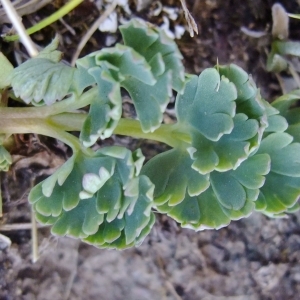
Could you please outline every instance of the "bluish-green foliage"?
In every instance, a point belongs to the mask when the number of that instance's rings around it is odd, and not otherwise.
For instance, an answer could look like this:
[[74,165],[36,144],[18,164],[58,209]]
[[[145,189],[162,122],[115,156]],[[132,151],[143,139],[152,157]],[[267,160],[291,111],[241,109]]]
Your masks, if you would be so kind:
[[[74,69],[59,62],[59,54],[51,44],[40,55],[13,69],[2,59],[1,63],[7,67],[8,76],[0,75],[0,88],[11,87],[16,97],[20,97],[24,102],[43,106],[52,105],[55,109],[66,102],[66,126],[72,105],[79,108],[89,105],[88,113],[83,113],[82,126],[79,140],[74,144],[72,135],[73,156],[50,177],[33,188],[28,198],[40,223],[52,225],[53,234],[77,237],[96,246],[121,249],[140,244],[151,229],[155,220],[153,210],[169,215],[183,226],[197,230],[208,229],[217,229],[228,225],[231,221],[246,217],[256,210],[270,216],[278,217],[294,211],[298,208],[297,200],[300,195],[300,116],[298,108],[291,108],[300,97],[299,91],[280,97],[271,105],[261,97],[259,89],[248,74],[236,65],[218,66],[204,70],[199,76],[184,74],[182,57],[175,43],[162,32],[141,21],[133,20],[120,28],[124,43],[91,54],[78,60]],[[154,156],[144,165],[144,158],[140,150],[133,152],[121,146],[104,147],[96,151],[88,148],[98,140],[110,137],[117,129],[119,133],[164,141],[172,140],[172,149]],[[139,122],[137,127],[131,128],[122,117],[121,88],[127,89],[135,108]],[[176,105],[176,123],[168,125],[161,124],[166,107],[174,90],[177,94]],[[6,170],[11,162],[10,154],[0,145],[0,170]],[[50,128],[55,122],[46,118]],[[63,141],[69,141],[64,131]],[[67,128],[73,129],[71,119]],[[126,129],[120,126],[121,120]],[[76,112],[71,116],[76,119]]]

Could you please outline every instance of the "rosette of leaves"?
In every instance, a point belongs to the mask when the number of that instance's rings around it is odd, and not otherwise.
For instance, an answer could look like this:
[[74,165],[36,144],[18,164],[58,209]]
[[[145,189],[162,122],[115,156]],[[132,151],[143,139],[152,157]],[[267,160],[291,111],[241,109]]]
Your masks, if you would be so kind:
[[154,216],[151,210],[154,187],[148,178],[139,174],[144,158],[139,150],[133,153],[122,147],[115,147],[103,148],[92,155],[88,155],[78,152],[50,177],[33,188],[29,196],[29,200],[32,204],[38,221],[44,224],[52,224],[52,233],[60,235],[67,235],[82,239],[101,248],[114,248],[123,249],[140,243],[149,232],[154,222]]
[[140,20],[133,20],[124,25],[120,29],[125,45],[118,44],[114,47],[93,53],[77,61],[78,71],[76,77],[81,85],[81,90],[95,82],[99,91],[98,96],[91,104],[89,114],[83,126],[80,137],[85,146],[90,146],[99,138],[105,138],[110,136],[117,125],[122,113],[122,104],[120,90],[122,86],[131,95],[143,132],[152,132],[160,126],[166,106],[172,93],[172,89],[180,93],[183,89],[185,79],[183,66],[181,61],[182,57],[174,41],[167,37],[163,31],[155,28]]
[[35,57],[28,60],[13,70],[10,75],[10,82],[16,97],[20,97],[26,104],[30,103],[36,106],[46,105],[50,105],[62,99],[69,94],[74,93],[75,89],[72,86],[75,69],[60,62],[62,56],[61,52],[56,50],[59,42],[57,36],[50,44]]
[[270,157],[266,154],[253,155],[243,162],[236,170],[232,170],[225,172],[220,172],[214,171],[209,174],[203,175],[196,171],[192,167],[193,161],[190,157],[187,152],[181,149],[174,149],[158,155],[153,158],[143,167],[142,172],[155,184],[154,201],[155,206],[159,212],[166,213],[180,223],[184,227],[191,228],[198,230],[213,228],[217,229],[228,225],[231,220],[236,220],[250,215],[254,209],[256,200],[259,194],[259,189],[263,186],[265,179],[265,175],[268,174],[270,167]]
[[258,148],[264,131],[268,124],[265,106],[257,88],[247,73],[240,68],[234,65],[215,68],[211,68],[204,71],[198,76],[190,76],[189,81],[186,85],[184,93],[178,96],[176,104],[176,110],[178,119],[177,132],[190,133],[190,146],[187,148],[193,161],[192,168],[196,170],[202,174],[206,174],[216,170],[224,172],[231,169],[235,169],[252,153]]
[[275,126],[278,111],[272,107],[262,99],[258,90],[250,77],[241,69],[234,65],[205,70],[200,76],[190,76],[183,94],[178,96],[176,104],[178,123],[174,126],[175,132],[182,134],[182,144],[178,147],[157,156],[150,160],[144,167],[142,173],[149,177],[155,186],[154,201],[156,207],[159,212],[166,213],[184,226],[198,230],[209,228],[220,228],[229,224],[233,220],[248,216],[255,208],[255,202],[259,195],[260,188],[264,185],[265,177],[269,172],[271,161],[268,153],[256,153],[259,148],[264,133],[270,121],[270,131],[286,129],[286,121],[279,118],[281,126]]

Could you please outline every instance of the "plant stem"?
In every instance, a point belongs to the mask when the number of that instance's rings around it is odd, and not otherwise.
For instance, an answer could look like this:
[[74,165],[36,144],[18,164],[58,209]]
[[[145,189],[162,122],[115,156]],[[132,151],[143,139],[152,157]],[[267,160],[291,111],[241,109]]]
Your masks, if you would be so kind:
[[[64,131],[80,131],[88,113],[71,112],[90,104],[97,95],[98,91],[97,88],[93,88],[83,94],[77,99],[73,96],[61,102],[57,102],[51,106],[14,108],[10,107],[0,107],[0,133],[12,134],[23,133],[35,133],[45,135],[56,138],[64,142],[73,148],[73,150],[80,148],[81,145],[77,138]],[[138,120],[128,119],[121,119],[114,131],[114,134],[130,136],[136,138],[155,140],[169,145],[172,147],[178,147],[184,142],[189,142],[189,135],[180,129],[177,124],[162,124],[156,131],[146,133],[142,131],[141,125]]]
[[136,138],[141,138],[145,139],[154,140],[167,144],[172,147],[177,147],[181,142],[176,137],[176,132],[174,132],[174,124],[162,124],[157,130],[153,132],[145,133],[142,130],[140,122],[136,120],[130,119],[121,119],[118,124],[118,125],[114,131],[114,134],[129,136]]
[[52,115],[56,115],[68,111],[74,111],[85,106],[89,105],[96,96],[97,98],[97,88],[93,88],[88,91],[82,94],[79,99],[74,98],[76,97],[71,97],[68,99],[58,102],[57,102],[50,106],[34,107],[24,107],[20,108],[14,107],[0,107],[0,120],[9,119],[21,119],[26,118],[24,119],[33,118],[45,118]]
[[37,262],[38,258],[38,236],[37,225],[35,217],[35,214],[33,209],[31,209],[31,222],[32,228],[31,228],[32,246],[32,261],[33,263]]
[[74,152],[82,148],[81,144],[77,138],[71,134],[64,131],[61,128],[49,123],[45,120],[40,118],[35,118],[23,119],[23,118],[8,120],[10,119],[0,119],[0,133],[13,134],[19,134],[34,133],[43,135],[55,138],[63,142],[71,147]]
[[[77,6],[84,1],[82,0],[71,0],[65,5],[57,11],[45,19],[26,30],[27,34],[31,35],[32,34],[50,25],[66,15]],[[3,37],[4,40],[8,42],[13,41],[15,41],[19,39],[19,35],[10,35],[12,36],[7,36]]]
[[[145,139],[154,140],[167,144],[172,147],[177,147],[183,142],[187,142],[189,139],[189,135],[179,131],[177,124],[162,124],[156,131],[147,133],[143,132],[139,121],[131,119],[120,119],[119,123],[113,133],[115,134]],[[87,116],[87,113],[63,113],[63,114],[52,116],[48,120],[49,122],[54,124],[60,128],[67,131],[80,131]]]

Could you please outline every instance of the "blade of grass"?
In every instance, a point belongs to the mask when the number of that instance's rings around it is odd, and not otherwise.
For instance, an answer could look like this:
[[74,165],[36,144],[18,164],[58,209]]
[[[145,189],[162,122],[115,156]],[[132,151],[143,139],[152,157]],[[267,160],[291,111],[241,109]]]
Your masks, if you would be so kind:
[[300,19],[300,14],[292,14],[288,13],[287,15],[291,18]]

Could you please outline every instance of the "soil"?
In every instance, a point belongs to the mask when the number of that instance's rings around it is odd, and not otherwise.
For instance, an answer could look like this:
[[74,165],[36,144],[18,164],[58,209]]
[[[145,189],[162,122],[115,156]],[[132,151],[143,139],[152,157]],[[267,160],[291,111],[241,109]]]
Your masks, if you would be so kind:
[[[299,299],[300,283],[300,211],[285,219],[271,219],[254,212],[249,218],[231,223],[227,228],[197,232],[181,228],[172,220],[165,216],[157,215],[157,220],[152,231],[141,246],[123,251],[101,250],[70,238],[51,236],[48,228],[38,229],[39,247],[39,261],[31,263],[31,235],[29,229],[1,231],[0,240],[0,300],[95,300],[180,300],[253,300],[260,299],[264,300]],[[187,72],[197,73],[216,64],[235,63],[253,75],[265,98],[271,101],[281,92],[275,75],[266,72],[266,52],[270,50],[271,8],[275,1],[267,0],[205,0],[190,0],[187,4],[198,25],[199,35],[192,39],[187,32],[177,42],[183,54]],[[63,145],[51,139],[29,135],[16,137],[18,146],[14,151],[14,166],[10,172],[1,174],[4,215],[0,220],[1,225],[30,224],[31,211],[26,199],[30,186],[48,176],[70,155],[70,151]],[[33,35],[34,42],[41,46],[46,46],[57,32],[61,39],[60,47],[65,54],[64,59],[69,62],[82,36],[95,20],[103,10],[102,1],[86,1],[60,21]],[[184,14],[181,10],[179,1],[165,0],[161,1],[148,1],[149,5],[143,10],[137,11],[137,5],[144,1],[128,1],[130,10],[117,9],[119,19],[137,16],[158,25],[162,24],[167,13],[163,12],[155,16],[154,12],[160,5],[178,10],[180,14],[175,21],[169,19],[171,31],[177,25],[185,24]],[[141,147],[146,156],[150,157],[166,147],[147,141],[141,143],[127,138],[114,137],[104,142],[127,145],[131,148]],[[97,31],[84,48],[82,55],[102,48],[112,41],[120,41],[119,33],[105,33]],[[63,5],[65,1],[54,1],[37,11],[22,18],[26,27],[46,17]],[[1,50],[15,63],[26,58],[26,52],[20,45],[1,42]],[[300,7],[296,0],[279,1],[289,12],[300,13]],[[299,20],[290,23],[290,38],[300,39]],[[241,28],[267,33],[261,38],[254,38],[244,33]],[[132,113],[130,105],[125,103],[126,112]],[[8,25],[2,24],[0,30],[5,33]],[[170,109],[165,121],[173,117]],[[10,248],[4,236],[12,241]]]

